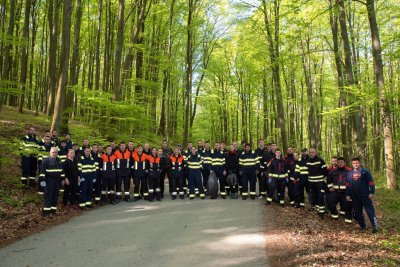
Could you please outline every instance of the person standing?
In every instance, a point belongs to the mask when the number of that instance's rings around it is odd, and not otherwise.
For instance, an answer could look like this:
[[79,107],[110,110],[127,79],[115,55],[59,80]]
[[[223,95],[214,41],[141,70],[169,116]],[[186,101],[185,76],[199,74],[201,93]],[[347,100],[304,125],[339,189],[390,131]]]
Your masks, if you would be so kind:
[[119,149],[116,150],[114,154],[116,157],[116,167],[115,165],[116,173],[116,202],[119,203],[121,198],[121,193],[122,181],[124,185],[124,201],[129,202],[130,200],[130,193],[131,171],[131,152],[126,149],[126,145],[123,141],[119,145]]
[[351,201],[354,209],[354,215],[362,230],[366,230],[366,225],[363,213],[364,208],[372,226],[372,233],[376,233],[378,230],[378,224],[372,200],[373,200],[375,191],[375,185],[374,180],[371,174],[367,169],[362,167],[361,163],[359,158],[353,158],[351,162],[353,169],[348,172],[346,182],[346,197],[347,201]]
[[152,153],[149,157],[148,155],[147,167],[149,174],[148,178],[149,194],[149,201],[153,203],[155,198],[157,201],[161,201],[160,188],[160,184],[162,167],[160,167],[165,165],[166,158],[163,155],[163,151],[164,150],[153,147],[152,149]]
[[84,154],[80,157],[80,162],[79,160],[78,166],[80,181],[80,201],[79,206],[81,209],[88,208],[92,207],[93,201],[93,181],[95,177],[96,173],[96,167],[94,159],[92,157],[90,148],[86,147],[84,150]]
[[248,187],[250,182],[250,196],[253,201],[256,196],[256,177],[259,173],[259,168],[260,164],[259,163],[257,154],[253,151],[252,151],[249,143],[244,144],[244,151],[241,152],[239,156],[239,172],[242,183],[242,200],[246,200],[249,193]]
[[44,202],[43,212],[43,216],[46,217],[50,216],[51,214],[55,214],[57,210],[57,206],[59,191],[61,184],[62,180],[69,185],[69,181],[65,177],[63,166],[61,162],[57,158],[58,150],[56,147],[52,147],[50,151],[50,156],[43,160],[40,170],[40,176],[45,183]]
[[305,206],[305,199],[304,190],[309,195],[310,190],[309,187],[308,174],[308,170],[307,163],[309,158],[308,153],[308,149],[303,147],[301,157],[296,163],[294,180],[295,202],[295,207],[298,208],[304,208]]
[[64,173],[65,173],[66,181],[68,180],[68,183],[65,183],[64,187],[63,202],[63,207],[67,207],[77,208],[78,200],[78,183],[79,179],[78,170],[78,161],[75,155],[75,151],[72,149],[68,149],[67,157],[63,163]]
[[188,170],[188,175],[189,193],[189,197],[191,200],[194,199],[195,195],[195,185],[197,185],[199,190],[200,196],[201,199],[205,199],[205,192],[202,183],[201,175],[203,174],[201,173],[202,167],[202,158],[195,147],[191,147],[191,154],[187,157],[186,166]]
[[216,141],[215,145],[215,149],[212,154],[212,170],[218,178],[220,187],[220,194],[222,199],[226,199],[226,194],[227,196],[226,189],[226,177],[227,171],[226,173],[225,167],[226,155],[222,149],[221,151],[220,143]]
[[107,192],[109,193],[109,197],[110,203],[114,205],[116,204],[115,193],[115,187],[116,175],[115,166],[116,158],[115,154],[113,154],[111,146],[108,146],[105,153],[101,155],[102,165],[100,166],[101,172],[101,178],[102,182],[101,183],[102,189],[101,194],[100,205],[104,207],[106,200],[107,196]]
[[[25,188],[29,185],[30,188],[34,188],[35,184],[37,168],[38,161],[37,160],[39,141],[36,137],[35,127],[29,127],[28,134],[27,134],[21,138],[20,152],[21,158],[21,170],[22,168],[21,181]],[[29,179],[29,184],[28,182]]]
[[148,179],[147,175],[146,162],[148,159],[148,155],[144,153],[142,145],[138,145],[133,155],[133,162],[132,167],[133,171],[134,183],[135,187],[134,188],[134,196],[133,201],[137,201],[141,198],[139,192],[141,191],[143,195],[142,195],[145,200],[148,200]]
[[[266,192],[266,176],[262,173],[260,172],[257,176],[259,184],[259,190],[260,194],[259,197],[261,198],[265,198],[267,193]],[[266,153],[265,142],[263,139],[259,139],[258,142],[258,147],[255,152],[256,153],[258,157],[258,161],[261,163],[262,160],[266,157]],[[260,163],[260,168],[262,169],[261,165]]]
[[285,160],[288,171],[289,178],[287,183],[288,193],[290,204],[292,206],[296,205],[295,204],[294,184],[295,178],[295,170],[296,162],[298,161],[299,157],[298,153],[294,153],[293,151],[293,147],[289,146],[287,149],[287,153],[283,160]]
[[177,195],[177,191],[179,191],[179,197],[182,199],[186,198],[185,197],[185,193],[186,193],[184,188],[185,184],[184,181],[185,177],[184,162],[184,158],[180,153],[179,147],[175,147],[173,155],[170,156],[169,163],[169,175],[171,180],[172,186],[172,200],[175,200]]
[[281,156],[281,152],[278,148],[275,151],[275,156],[268,165],[268,173],[269,175],[267,184],[268,186],[268,196],[267,194],[266,204],[271,204],[273,200],[273,196],[276,190],[277,191],[277,195],[280,206],[285,206],[285,191],[286,185],[288,181],[288,172],[286,162]]

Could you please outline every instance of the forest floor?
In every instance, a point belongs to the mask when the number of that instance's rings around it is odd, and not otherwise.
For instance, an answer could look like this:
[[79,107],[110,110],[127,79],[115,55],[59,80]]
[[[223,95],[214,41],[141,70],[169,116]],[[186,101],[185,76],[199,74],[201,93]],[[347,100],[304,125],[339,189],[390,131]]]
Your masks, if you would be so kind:
[[[267,246],[266,250],[272,266],[400,266],[400,260],[400,195],[399,191],[389,191],[384,188],[384,181],[377,175],[377,190],[375,204],[381,229],[378,234],[373,235],[370,231],[361,232],[356,224],[346,225],[341,218],[340,222],[331,220],[327,215],[324,221],[320,220],[316,214],[310,212],[306,209],[295,209],[291,207],[280,208],[277,204],[265,208],[265,218],[275,223],[265,223]],[[5,108],[0,115],[0,248],[37,232],[45,230],[52,226],[66,222],[71,218],[80,215],[81,211],[60,212],[59,216],[51,219],[41,217],[42,197],[33,192],[23,190],[19,177],[20,173],[19,146],[19,137],[24,134],[27,127],[32,125],[41,133],[50,128],[50,121],[43,116],[34,117],[32,113],[19,114],[13,109]],[[93,131],[86,126],[72,122],[73,126],[81,131]],[[272,220],[270,213],[275,214]]]

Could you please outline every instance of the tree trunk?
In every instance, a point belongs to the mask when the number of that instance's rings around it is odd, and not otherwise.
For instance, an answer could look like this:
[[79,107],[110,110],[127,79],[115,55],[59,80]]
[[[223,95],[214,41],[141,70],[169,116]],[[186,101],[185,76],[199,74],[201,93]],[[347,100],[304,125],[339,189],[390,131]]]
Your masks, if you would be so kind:
[[21,93],[19,101],[19,107],[18,109],[19,113],[22,113],[23,109],[25,93],[26,85],[27,73],[28,61],[29,39],[29,22],[30,16],[31,0],[25,0],[24,22],[22,35],[23,43],[21,47],[21,64],[20,75]]
[[115,53],[114,77],[113,86],[113,98],[112,96],[113,101],[120,101],[121,99],[121,83],[120,79],[121,71],[121,63],[123,44],[124,38],[123,33],[124,35],[124,18],[125,0],[119,0],[118,26],[117,37]]
[[[4,63],[2,75],[2,83],[7,83],[11,77],[9,76],[10,70],[11,52],[12,44],[8,43],[5,48],[4,57]],[[7,32],[7,36],[11,37],[12,36],[13,36],[15,20],[15,16],[16,0],[11,0],[10,5],[10,14]],[[0,93],[0,111],[1,113],[3,103],[5,99],[5,93]],[[2,85],[5,86],[5,84]]]
[[374,63],[374,70],[376,86],[378,87],[380,97],[381,113],[383,125],[384,144],[385,164],[385,172],[387,183],[387,189],[398,189],[398,186],[395,173],[393,145],[392,130],[392,126],[388,101],[385,94],[384,79],[381,45],[380,42],[378,25],[377,24],[376,16],[374,4],[374,0],[367,0],[367,8],[372,40],[372,51]]
[[70,46],[70,34],[71,18],[71,14],[72,8],[70,0],[63,0],[63,16],[62,39],[60,61],[60,74],[58,80],[57,89],[57,93],[55,101],[53,120],[52,119],[51,129],[60,130],[61,122],[62,115],[64,106],[64,101],[66,94],[66,87],[68,79],[69,54]]

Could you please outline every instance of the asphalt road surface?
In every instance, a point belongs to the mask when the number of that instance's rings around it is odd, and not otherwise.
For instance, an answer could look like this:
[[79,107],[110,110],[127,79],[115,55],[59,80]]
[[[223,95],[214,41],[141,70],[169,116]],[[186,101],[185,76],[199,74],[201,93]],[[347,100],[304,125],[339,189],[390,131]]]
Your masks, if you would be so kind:
[[190,199],[172,201],[168,198],[160,202],[151,203],[143,200],[133,203],[127,203],[123,202],[115,206],[110,205],[86,212],[64,224],[53,227],[43,232],[38,233],[5,247],[0,250],[0,266],[149,266],[153,267],[158,266],[268,266],[265,248],[265,238],[262,220],[263,201],[257,200],[210,200]]

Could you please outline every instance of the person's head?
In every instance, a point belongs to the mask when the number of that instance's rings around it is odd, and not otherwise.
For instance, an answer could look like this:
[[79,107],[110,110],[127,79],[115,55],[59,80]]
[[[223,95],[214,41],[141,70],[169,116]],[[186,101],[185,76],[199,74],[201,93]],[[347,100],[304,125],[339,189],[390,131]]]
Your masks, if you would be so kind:
[[302,157],[304,157],[308,156],[308,149],[307,148],[303,148],[301,151],[302,153]]
[[97,153],[98,152],[98,148],[97,144],[93,144],[92,147],[92,151],[93,153]]
[[157,155],[158,157],[162,157],[163,155],[163,149],[158,149],[157,151]]
[[163,140],[162,143],[162,148],[164,149],[168,148],[168,142],[165,140]]
[[203,143],[202,140],[198,140],[197,143],[198,148],[199,148],[203,147]]
[[205,141],[205,147],[208,151],[210,148],[210,143],[207,139],[207,141]]
[[143,150],[143,146],[142,145],[138,145],[137,148],[137,150],[138,154],[142,154]]
[[90,156],[91,152],[90,148],[85,148],[84,151],[85,156],[88,157]]
[[274,142],[272,143],[271,144],[271,149],[274,153],[275,152],[277,148],[277,144]]
[[188,142],[188,145],[187,145],[190,152],[192,147],[193,147],[193,143],[192,142]]
[[73,149],[69,149],[67,155],[68,158],[72,160],[75,156],[75,150]]
[[299,160],[299,153],[298,152],[294,152],[293,155],[294,160],[297,161]]
[[265,143],[264,139],[260,139],[259,138],[258,143],[259,148],[263,149],[265,145]]
[[235,147],[232,143],[229,147],[229,151],[234,152],[235,151]]
[[129,141],[128,144],[128,148],[130,151],[134,150],[134,145],[133,141]]
[[44,143],[46,144],[50,144],[51,142],[51,137],[48,135],[47,134],[44,138]]
[[287,146],[287,153],[288,155],[292,155],[293,153],[293,147],[289,146],[288,148]]
[[358,157],[352,158],[351,162],[353,167],[353,168],[357,170],[361,168],[361,162],[359,158]]
[[78,144],[74,143],[72,146],[72,148],[76,151],[77,151],[79,147],[78,148]]
[[242,140],[241,144],[244,149],[247,143],[247,141],[246,140]]
[[151,153],[154,157],[157,156],[157,148],[153,147],[151,150]]
[[52,130],[52,137],[57,137],[58,135],[58,134],[56,130]]
[[214,146],[215,150],[218,150],[216,151],[220,150],[221,147],[219,142],[215,142]]
[[281,158],[281,155],[282,153],[280,149],[276,149],[275,152],[276,159],[277,158]]
[[345,161],[344,157],[337,157],[337,164],[338,168],[342,168],[345,167]]
[[245,143],[247,144],[244,144],[244,148],[246,152],[249,152],[251,148],[249,143]]
[[150,147],[151,146],[147,143],[144,144],[144,149],[145,151],[149,151]]
[[268,143],[267,146],[267,150],[270,151],[271,151],[271,143]]
[[58,149],[56,147],[52,147],[50,150],[50,157],[52,158],[56,158],[58,154]]
[[331,159],[331,162],[332,166],[336,167],[337,165],[338,167],[338,157],[337,156],[333,156]]
[[83,139],[83,145],[85,146],[89,146],[89,140],[87,139]]
[[98,153],[103,153],[103,147],[100,143],[98,146]]
[[109,155],[113,154],[112,153],[112,147],[111,146],[107,146],[106,150],[106,154]]
[[311,159],[313,159],[317,156],[317,152],[315,148],[310,148],[309,151],[309,155]]
[[125,142],[121,142],[119,146],[119,148],[121,152],[125,152],[126,146]]
[[65,140],[69,141],[70,139],[71,141],[71,135],[68,133],[66,133],[65,136]]
[[196,148],[193,146],[192,145],[191,152],[194,156],[197,152]]
[[239,149],[238,148],[238,141],[233,141],[232,144],[235,150]]
[[61,148],[65,148],[66,146],[66,141],[64,140],[63,139],[60,143]]
[[221,141],[220,144],[220,149],[223,150],[224,150],[226,145],[225,141]]
[[174,150],[174,155],[177,156],[180,154],[180,148],[179,147],[175,147]]
[[33,135],[37,133],[36,132],[35,128],[31,126],[32,127],[29,127],[28,131],[29,135]]
[[115,147],[116,149],[116,142],[115,141],[111,141],[110,144],[110,145],[114,151]]

